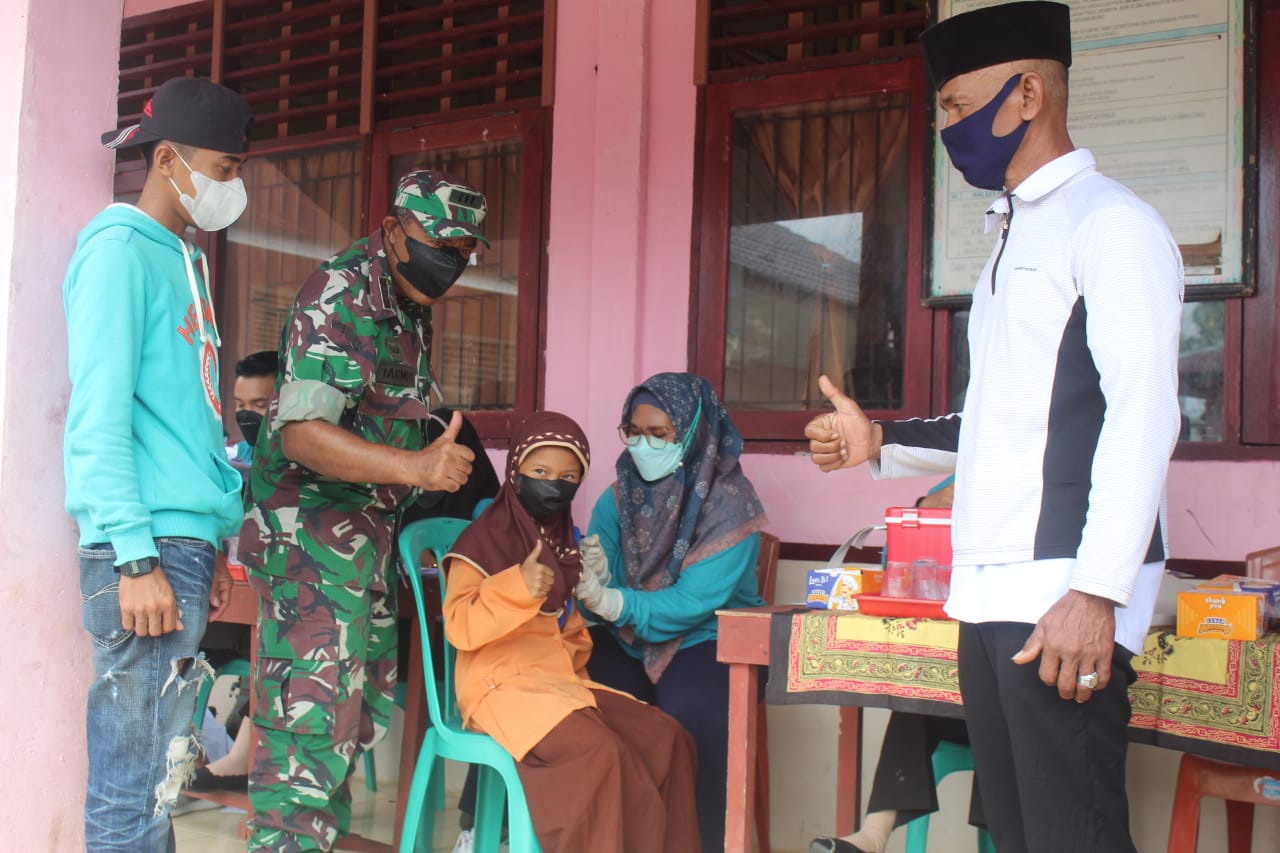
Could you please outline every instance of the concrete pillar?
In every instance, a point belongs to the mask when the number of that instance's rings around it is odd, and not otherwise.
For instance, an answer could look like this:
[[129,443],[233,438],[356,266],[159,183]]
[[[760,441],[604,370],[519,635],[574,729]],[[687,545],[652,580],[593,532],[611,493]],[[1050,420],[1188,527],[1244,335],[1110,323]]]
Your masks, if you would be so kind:
[[[66,337],[59,287],[79,229],[111,199],[113,159],[98,143],[98,135],[115,124],[121,3],[98,0],[5,0],[5,26],[0,29],[0,185],[0,443],[0,650],[0,683],[4,690],[1,737],[7,781],[1,807],[5,849],[58,851],[83,849],[83,791],[85,778],[84,697],[90,673],[91,644],[81,627],[75,528],[63,509],[61,438],[69,389],[66,371]],[[110,346],[109,330],[103,330],[102,346]]]

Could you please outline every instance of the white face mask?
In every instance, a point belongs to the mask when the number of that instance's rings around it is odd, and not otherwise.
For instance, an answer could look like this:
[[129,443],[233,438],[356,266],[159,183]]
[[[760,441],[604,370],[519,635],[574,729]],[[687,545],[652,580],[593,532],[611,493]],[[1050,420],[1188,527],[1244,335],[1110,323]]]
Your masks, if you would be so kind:
[[207,232],[219,231],[231,225],[241,216],[247,205],[247,194],[242,179],[238,178],[224,182],[215,181],[202,173],[194,170],[179,153],[178,158],[187,166],[196,194],[194,198],[180,190],[171,177],[170,182],[179,193],[179,200],[190,214],[196,227]]

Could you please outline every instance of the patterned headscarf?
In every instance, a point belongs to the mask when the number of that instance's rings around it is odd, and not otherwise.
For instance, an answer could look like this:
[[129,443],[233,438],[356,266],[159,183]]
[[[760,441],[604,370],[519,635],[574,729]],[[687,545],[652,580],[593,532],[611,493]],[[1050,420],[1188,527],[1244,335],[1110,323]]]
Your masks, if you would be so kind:
[[[637,393],[648,391],[672,419],[679,441],[693,428],[693,435],[684,454],[681,467],[667,477],[652,483],[644,481],[627,450],[617,458],[615,492],[620,517],[621,537],[627,586],[649,592],[671,586],[685,567],[733,546],[764,526],[766,519],[762,505],[739,463],[744,441],[707,380],[690,373],[661,373],[632,389],[623,408],[622,423],[628,423]],[[680,647],[681,637],[663,643],[642,643],[645,669],[655,684]]]
[[584,478],[590,463],[589,444],[581,428],[568,416],[551,411],[532,414],[514,427],[510,441],[505,482],[491,505],[463,531],[450,553],[465,558],[487,575],[521,565],[539,540],[544,544],[538,561],[554,570],[555,580],[540,611],[553,615],[558,614],[572,595],[582,571],[581,557],[574,540],[572,513],[567,510],[541,524],[531,517],[515,493],[519,466],[533,449],[546,446],[564,447],[574,453],[582,463]]

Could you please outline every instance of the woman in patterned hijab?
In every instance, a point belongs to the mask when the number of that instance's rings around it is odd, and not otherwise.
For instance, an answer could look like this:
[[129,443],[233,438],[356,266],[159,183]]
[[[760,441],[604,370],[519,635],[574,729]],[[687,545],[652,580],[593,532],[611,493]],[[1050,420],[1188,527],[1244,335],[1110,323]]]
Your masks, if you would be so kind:
[[765,516],[759,498],[739,465],[743,439],[706,379],[689,373],[662,373],[650,378],[627,394],[619,430],[625,446],[616,463],[617,481],[597,501],[586,537],[581,544],[584,568],[577,594],[585,608],[605,624],[591,630],[596,649],[588,666],[592,678],[653,703],[680,721],[693,734],[698,750],[698,807],[703,850],[723,850],[728,701],[728,667],[715,661],[716,609],[760,605],[755,568]]

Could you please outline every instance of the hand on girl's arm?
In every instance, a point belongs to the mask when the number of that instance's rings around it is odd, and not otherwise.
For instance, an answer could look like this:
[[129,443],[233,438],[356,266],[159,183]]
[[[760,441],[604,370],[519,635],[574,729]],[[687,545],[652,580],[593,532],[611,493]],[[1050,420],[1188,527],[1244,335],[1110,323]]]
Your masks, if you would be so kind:
[[603,585],[595,574],[584,567],[584,569],[575,592],[584,607],[604,621],[615,622],[621,615],[623,604],[622,593],[617,589]]

